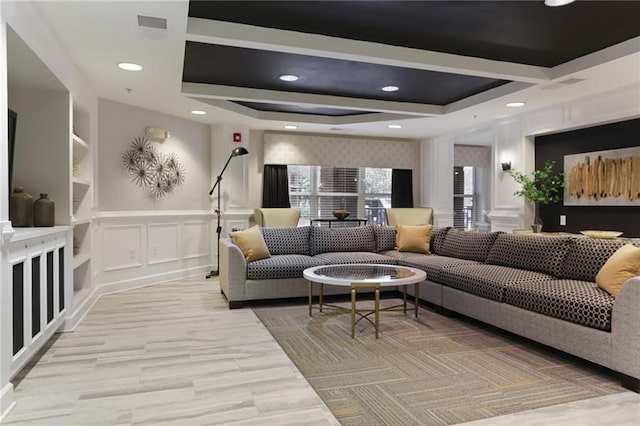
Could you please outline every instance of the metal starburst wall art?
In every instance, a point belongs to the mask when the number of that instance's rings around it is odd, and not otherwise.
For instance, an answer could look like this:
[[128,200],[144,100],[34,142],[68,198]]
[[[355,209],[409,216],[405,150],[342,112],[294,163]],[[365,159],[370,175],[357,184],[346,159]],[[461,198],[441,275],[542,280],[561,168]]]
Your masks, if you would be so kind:
[[158,198],[162,198],[172,193],[176,188],[184,183],[185,179],[185,172],[175,153],[164,154],[159,152],[155,147],[151,145],[147,139],[143,137],[136,137],[131,143],[130,149],[125,152],[122,157],[122,165],[128,174],[131,181],[145,190],[154,197]]

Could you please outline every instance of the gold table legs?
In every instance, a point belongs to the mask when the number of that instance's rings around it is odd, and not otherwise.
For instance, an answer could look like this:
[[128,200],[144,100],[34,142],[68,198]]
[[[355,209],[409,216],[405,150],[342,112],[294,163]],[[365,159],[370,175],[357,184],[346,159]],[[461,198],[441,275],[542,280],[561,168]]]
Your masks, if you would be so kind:
[[[379,338],[379,326],[380,300],[380,283],[351,283],[351,337],[355,339],[355,326],[361,319],[365,319],[374,325],[376,338]],[[374,310],[358,310],[356,306],[356,301],[357,289],[374,289],[375,295],[375,301]],[[394,308],[402,307],[403,313],[406,314],[407,308],[407,285],[403,285],[403,301],[402,305],[393,306],[381,309],[384,311],[389,310],[398,310]],[[414,286],[415,299],[414,304],[414,314],[416,319],[418,318],[419,304],[419,283],[415,283]],[[309,315],[311,318],[313,311],[313,281],[309,281],[308,290]],[[323,312],[323,290],[324,284],[318,283],[320,285],[319,292],[319,304],[318,308],[319,312]],[[369,317],[370,314],[374,314],[374,322]],[[331,305],[326,305],[328,306],[340,309],[344,308]],[[356,315],[361,316],[356,321]]]

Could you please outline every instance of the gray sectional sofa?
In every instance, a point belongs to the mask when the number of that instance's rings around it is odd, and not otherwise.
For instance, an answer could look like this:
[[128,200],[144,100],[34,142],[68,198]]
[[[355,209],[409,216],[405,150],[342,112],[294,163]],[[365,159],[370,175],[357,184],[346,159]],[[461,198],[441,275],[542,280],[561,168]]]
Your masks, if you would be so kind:
[[[397,264],[419,268],[427,272],[427,280],[420,284],[420,297],[437,308],[462,314],[607,367],[619,373],[624,387],[640,392],[640,276],[629,279],[615,298],[597,286],[595,276],[610,256],[629,239],[602,240],[571,236],[551,236],[464,232],[450,228],[434,228],[431,238],[431,254],[400,252],[395,249],[396,228],[367,226],[348,228],[301,227],[297,228],[263,228],[262,233],[272,258],[247,263],[238,247],[229,239],[222,239],[220,247],[220,286],[233,309],[251,300],[307,296],[308,284],[302,277],[302,271],[309,267],[326,264],[367,263]],[[341,288],[329,286],[324,293],[345,291]]]

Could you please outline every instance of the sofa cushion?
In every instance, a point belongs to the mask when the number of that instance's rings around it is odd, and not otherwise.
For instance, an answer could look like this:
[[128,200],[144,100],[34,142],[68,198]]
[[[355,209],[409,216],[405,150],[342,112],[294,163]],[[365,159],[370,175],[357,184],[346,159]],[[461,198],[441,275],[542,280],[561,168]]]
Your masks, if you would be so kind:
[[386,256],[378,253],[364,252],[330,252],[316,255],[314,258],[319,260],[326,264],[353,264],[357,263],[378,264],[396,264],[397,260],[395,258]]
[[272,255],[283,254],[296,254],[309,255],[309,242],[310,226],[303,227],[281,228],[262,228],[262,233],[266,244],[269,250]]
[[504,288],[504,302],[518,307],[582,325],[607,331],[611,331],[611,316],[614,298],[606,292],[601,289],[593,282],[574,280],[553,280],[544,282],[512,283]]
[[486,263],[539,272],[560,277],[566,255],[572,240],[570,237],[499,233],[486,259]]
[[599,287],[607,292],[615,298],[619,291],[627,280],[635,276],[640,276],[640,248],[636,247],[632,244],[625,244],[614,253],[606,262],[596,276],[596,282]]
[[394,250],[396,246],[396,228],[389,226],[373,226],[376,243],[376,251],[381,252],[390,250]]
[[321,253],[334,252],[353,252],[357,251],[372,252],[376,252],[376,243],[373,226],[343,227],[338,228],[318,227],[313,226],[310,232],[310,254],[313,256]]
[[447,233],[439,253],[440,255],[484,262],[486,259],[497,237],[498,233],[494,232],[484,233],[462,231],[454,228],[449,230]]
[[447,234],[449,230],[454,229],[451,227],[434,227],[432,230],[430,246],[430,249],[433,254],[441,254],[441,249],[444,242]]
[[439,282],[440,271],[444,268],[447,267],[463,265],[479,265],[479,262],[468,260],[451,257],[435,255],[419,255],[415,256],[398,259],[398,263],[401,265],[413,267],[420,269],[426,272],[428,281]]
[[256,261],[247,264],[247,278],[253,280],[274,279],[295,278],[299,278],[303,276],[303,271],[308,268],[316,266],[324,265],[324,262],[310,256],[295,254],[288,254],[284,255],[275,255],[270,258]]
[[560,278],[595,282],[596,275],[602,267],[615,251],[624,245],[626,241],[622,239],[575,238],[572,242],[570,246],[564,262]]
[[429,247],[431,238],[432,225],[403,225],[399,224],[395,227],[397,228],[396,239],[397,250],[403,252],[410,252],[428,254],[430,253]]
[[239,247],[247,262],[251,262],[262,259],[269,258],[271,255],[265,242],[258,226],[253,226],[247,230],[234,232],[230,234],[231,237],[235,244]]
[[504,288],[518,283],[541,282],[554,280],[554,276],[538,272],[504,266],[484,264],[460,264],[444,267],[440,271],[438,281],[443,284],[453,288],[483,297],[501,302],[504,301]]

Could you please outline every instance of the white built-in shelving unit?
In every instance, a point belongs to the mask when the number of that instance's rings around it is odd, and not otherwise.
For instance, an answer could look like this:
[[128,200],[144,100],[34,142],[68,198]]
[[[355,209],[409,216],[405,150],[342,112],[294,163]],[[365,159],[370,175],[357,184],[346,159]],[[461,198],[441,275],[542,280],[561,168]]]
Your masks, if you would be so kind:
[[40,194],[46,194],[55,204],[55,227],[15,227],[7,242],[2,268],[8,270],[8,282],[1,285],[10,287],[9,302],[3,302],[3,309],[7,308],[11,314],[2,317],[11,320],[10,335],[3,335],[1,360],[10,360],[7,370],[12,378],[37,353],[54,333],[61,330],[73,305],[73,279],[71,187],[71,157],[70,152],[71,116],[71,93],[20,37],[7,26],[7,106],[17,113],[12,183],[14,187],[22,187],[36,201]]
[[70,138],[71,168],[70,172],[71,190],[71,222],[73,229],[73,290],[74,294],[73,301],[75,306],[79,306],[90,293],[92,286],[92,267],[91,263],[92,243],[93,188],[93,157],[90,124],[91,117],[78,104],[72,104],[72,126]]

